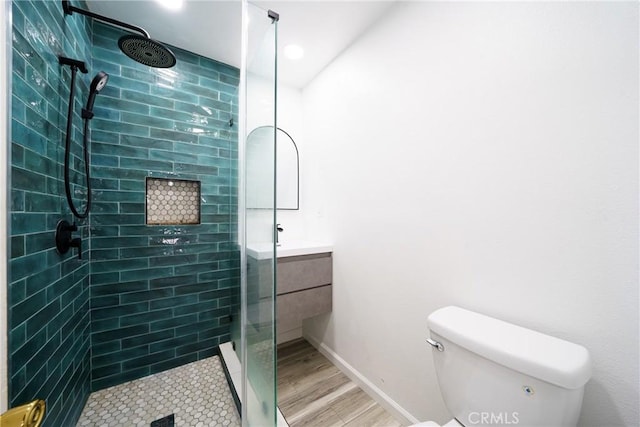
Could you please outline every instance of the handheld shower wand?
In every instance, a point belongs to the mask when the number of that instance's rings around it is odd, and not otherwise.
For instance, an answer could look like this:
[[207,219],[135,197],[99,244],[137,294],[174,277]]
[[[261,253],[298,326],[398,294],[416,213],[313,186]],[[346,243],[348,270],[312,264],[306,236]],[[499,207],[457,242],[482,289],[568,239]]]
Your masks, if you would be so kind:
[[87,193],[87,201],[84,212],[80,213],[76,208],[73,201],[71,193],[70,172],[71,141],[74,99],[75,93],[75,78],[78,68],[84,73],[88,72],[83,62],[63,57],[59,57],[60,65],[67,65],[71,66],[71,82],[65,142],[64,175],[64,179],[66,196],[69,207],[74,216],[80,219],[86,218],[90,212],[91,204],[91,185],[88,144],[89,122],[94,116],[93,107],[96,96],[106,85],[109,76],[104,71],[100,71],[94,78],[90,86],[90,92],[86,107],[82,109],[81,116],[84,120],[83,143],[83,154]]
[[104,71],[100,71],[94,78],[90,86],[90,93],[87,102],[86,107],[82,111],[82,118],[88,120],[93,118],[93,107],[95,100],[97,94],[106,86],[109,76]]
[[[96,95],[103,89],[108,80],[108,75],[102,71],[95,76],[90,87],[90,94],[86,106],[82,111],[81,115],[84,121],[83,146],[83,153],[87,192],[87,202],[83,213],[78,212],[75,206],[71,195],[70,172],[70,159],[73,110],[75,90],[75,78],[78,70],[84,73],[88,72],[84,62],[60,56],[59,61],[61,65],[69,65],[71,69],[71,82],[65,143],[64,170],[64,180],[66,196],[69,207],[74,216],[80,219],[88,217],[91,206],[91,182],[89,162],[88,139],[89,121],[93,116],[93,107]],[[65,220],[61,220],[57,225],[55,237],[57,251],[61,254],[65,254],[72,247],[77,248],[78,259],[82,259],[82,238],[72,236],[72,232],[78,231],[78,227],[75,222],[71,224]]]

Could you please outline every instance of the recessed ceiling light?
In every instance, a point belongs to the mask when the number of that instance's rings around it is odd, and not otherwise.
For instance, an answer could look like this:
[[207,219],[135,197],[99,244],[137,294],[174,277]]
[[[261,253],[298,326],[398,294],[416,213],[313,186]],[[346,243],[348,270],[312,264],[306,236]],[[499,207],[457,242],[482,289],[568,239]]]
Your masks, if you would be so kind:
[[159,3],[166,8],[172,10],[178,10],[182,8],[183,4],[183,0],[155,0]]
[[284,47],[284,55],[288,58],[293,60],[297,60],[303,58],[304,56],[304,50],[301,46],[294,44],[290,44]]

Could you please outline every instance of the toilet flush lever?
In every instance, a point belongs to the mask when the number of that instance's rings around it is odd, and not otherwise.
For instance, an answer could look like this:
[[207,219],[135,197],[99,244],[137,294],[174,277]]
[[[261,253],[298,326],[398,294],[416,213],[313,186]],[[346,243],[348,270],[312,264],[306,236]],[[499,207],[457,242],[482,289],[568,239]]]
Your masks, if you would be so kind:
[[441,352],[444,351],[444,347],[441,343],[434,340],[430,338],[427,338],[426,340],[428,344],[435,348],[439,351]]

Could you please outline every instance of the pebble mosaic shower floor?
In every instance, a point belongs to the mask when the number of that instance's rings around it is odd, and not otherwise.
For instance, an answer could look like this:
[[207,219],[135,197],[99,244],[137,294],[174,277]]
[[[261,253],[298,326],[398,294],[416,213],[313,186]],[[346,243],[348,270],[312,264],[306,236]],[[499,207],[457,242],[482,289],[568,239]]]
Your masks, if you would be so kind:
[[89,398],[76,426],[104,427],[137,426],[149,427],[152,422],[173,413],[176,427],[198,427],[221,426],[239,427],[241,424],[219,357],[215,356],[169,370],[92,393]]

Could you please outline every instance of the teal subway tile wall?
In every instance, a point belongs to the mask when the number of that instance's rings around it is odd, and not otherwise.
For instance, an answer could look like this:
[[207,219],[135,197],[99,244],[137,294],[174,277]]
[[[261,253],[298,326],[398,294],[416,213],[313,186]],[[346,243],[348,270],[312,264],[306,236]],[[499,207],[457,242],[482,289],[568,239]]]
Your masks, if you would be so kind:
[[[213,355],[219,343],[229,340],[230,315],[239,287],[239,251],[237,245],[237,133],[228,120],[237,116],[238,69],[173,47],[179,63],[172,69],[154,69],[138,64],[120,52],[116,43],[122,32],[79,15],[64,16],[59,1],[17,0],[13,2],[11,146],[10,218],[9,307],[9,382],[10,407],[41,397],[48,403],[44,426],[74,426],[89,392]],[[73,220],[65,199],[63,177],[64,141],[70,80],[69,68],[58,65],[58,54],[87,62],[89,74],[77,74],[71,174],[76,207],[83,207],[86,194],[82,157],[82,123],[80,112],[88,94],[88,83],[100,69],[111,75],[108,83],[96,99],[91,129],[91,161],[93,208],[88,220],[77,220],[83,240],[83,260],[79,260],[74,250],[62,256],[55,251],[54,232],[59,219]],[[149,226],[145,224],[145,181],[148,176],[201,182],[200,225]],[[84,2],[73,2],[77,7],[86,8]]]
[[[15,406],[37,398],[45,399],[47,404],[46,426],[74,425],[88,396],[90,388],[90,270],[88,244],[84,248],[85,260],[81,261],[71,252],[63,256],[56,253],[53,236],[58,220],[63,219],[72,220],[64,198],[62,159],[70,81],[70,69],[58,65],[58,54],[91,63],[91,27],[82,19],[64,18],[59,1],[17,1],[12,3],[12,59],[11,164],[10,212],[9,311],[8,325],[9,343],[9,406]],[[80,106],[87,93],[87,79],[79,77],[76,87],[74,152],[79,154]],[[78,154],[70,173],[80,195],[76,202],[80,206],[85,188],[83,175],[77,173],[83,166]],[[89,231],[85,222],[78,222],[85,241]]]
[[[92,161],[94,208],[91,218],[91,307],[92,391],[211,356],[221,342],[228,341],[232,291],[239,285],[239,252],[235,243],[237,222],[237,132],[229,121],[237,112],[237,90],[240,74],[236,68],[172,47],[178,63],[171,69],[154,69],[135,62],[122,54],[117,41],[125,32],[96,22],[93,28],[93,71],[103,70],[109,74],[109,81],[96,101],[92,123]],[[201,185],[201,223],[197,225],[145,225],[146,177],[199,181]]]

